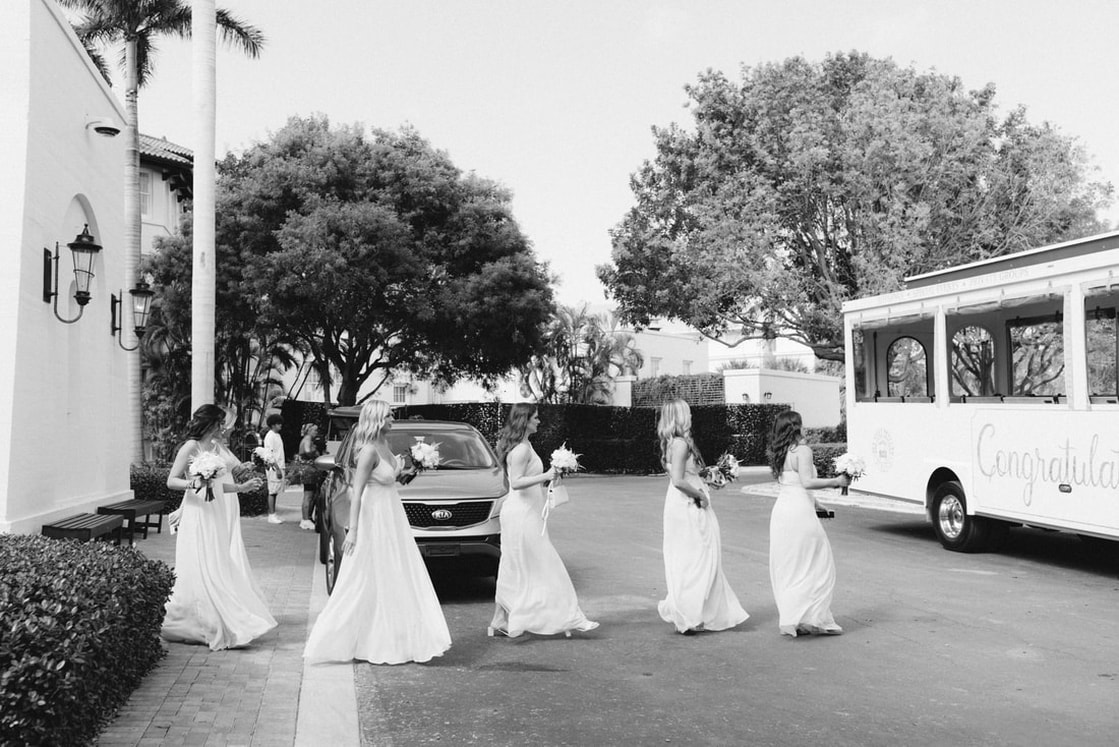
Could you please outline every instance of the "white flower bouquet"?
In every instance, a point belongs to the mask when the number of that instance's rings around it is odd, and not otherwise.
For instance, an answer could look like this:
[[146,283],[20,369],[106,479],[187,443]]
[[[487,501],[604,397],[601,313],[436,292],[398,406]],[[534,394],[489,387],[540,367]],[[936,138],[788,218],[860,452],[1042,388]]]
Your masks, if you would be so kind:
[[719,489],[738,478],[740,470],[738,459],[729,453],[724,453],[716,460],[715,464],[703,467],[700,472],[700,476],[707,485],[715,489]]
[[560,476],[578,471],[581,467],[578,460],[581,455],[574,453],[566,447],[566,441],[562,446],[551,453],[551,467],[555,469],[556,475]]
[[204,484],[206,488],[206,501],[212,501],[214,497],[212,481],[225,472],[226,466],[225,461],[219,456],[213,452],[203,451],[192,458],[189,464],[187,472],[191,477],[190,488],[198,491]]
[[258,446],[253,449],[254,461],[262,464],[265,469],[274,468],[278,467],[278,461],[274,452],[270,449],[263,446]]
[[415,468],[420,471],[437,468],[441,462],[438,443],[429,444],[425,442],[424,437],[420,436],[415,436],[416,442],[410,448],[410,454]]
[[[834,466],[837,474],[846,474],[852,481],[856,480],[865,474],[865,461],[860,457],[855,456],[849,453],[845,453],[834,459]],[[848,489],[845,485],[841,490],[842,495],[848,495]]]

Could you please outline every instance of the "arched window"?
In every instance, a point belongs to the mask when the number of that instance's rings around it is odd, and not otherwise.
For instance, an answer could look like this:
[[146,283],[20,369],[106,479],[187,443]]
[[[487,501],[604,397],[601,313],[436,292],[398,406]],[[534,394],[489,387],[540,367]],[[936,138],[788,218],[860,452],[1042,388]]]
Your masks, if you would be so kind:
[[924,346],[913,337],[900,337],[892,342],[887,352],[888,376],[887,394],[892,397],[903,396],[928,396],[927,359]]
[[978,326],[969,326],[959,329],[952,337],[951,380],[951,395],[956,396],[992,396],[996,394],[994,367],[995,357],[994,342],[991,335],[985,328]]

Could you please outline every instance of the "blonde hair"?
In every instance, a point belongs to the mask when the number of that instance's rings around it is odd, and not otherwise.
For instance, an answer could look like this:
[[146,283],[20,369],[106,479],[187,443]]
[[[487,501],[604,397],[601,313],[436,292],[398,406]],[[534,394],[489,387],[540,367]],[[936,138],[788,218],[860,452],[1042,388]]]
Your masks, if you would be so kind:
[[665,403],[661,409],[657,427],[657,434],[659,439],[662,459],[662,466],[668,467],[668,449],[673,439],[680,438],[684,440],[697,465],[702,466],[703,460],[694,442],[691,432],[692,423],[690,407],[686,401],[678,398]]
[[357,456],[363,446],[377,438],[380,434],[386,421],[391,414],[391,406],[383,400],[373,399],[367,401],[362,407],[352,443],[351,458],[355,464]]
[[301,429],[301,436],[306,437],[310,433],[311,429],[318,427],[316,423],[305,423]]

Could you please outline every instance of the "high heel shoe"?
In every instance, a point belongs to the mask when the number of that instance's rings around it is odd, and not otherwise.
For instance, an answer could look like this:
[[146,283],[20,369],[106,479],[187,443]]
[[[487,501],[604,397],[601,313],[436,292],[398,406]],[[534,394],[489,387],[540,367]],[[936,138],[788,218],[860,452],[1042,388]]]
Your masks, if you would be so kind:
[[487,629],[487,637],[508,637],[508,632],[502,629],[489,626]]

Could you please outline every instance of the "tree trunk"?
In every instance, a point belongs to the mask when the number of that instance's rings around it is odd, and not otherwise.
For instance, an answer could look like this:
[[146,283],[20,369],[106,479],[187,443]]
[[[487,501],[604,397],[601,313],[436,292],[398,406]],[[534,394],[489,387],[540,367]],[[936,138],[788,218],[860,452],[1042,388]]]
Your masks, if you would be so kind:
[[216,268],[215,209],[216,171],[215,147],[216,107],[216,13],[214,0],[192,0],[192,40],[193,100],[195,120],[192,298],[192,382],[191,391],[192,409],[215,401],[215,310]]
[[[128,39],[125,45],[125,90],[126,124],[124,191],[124,281],[128,289],[135,287],[141,255],[141,214],[139,180],[138,74],[135,39]],[[135,355],[127,354],[127,398],[125,411],[127,422],[125,434],[127,448],[134,463],[142,463],[144,459],[142,421],[141,354],[138,350]],[[126,337],[134,334],[132,325],[122,322],[122,339],[129,347],[137,342]],[[121,314],[131,319],[131,315],[126,311],[131,305],[126,303],[121,306]]]

